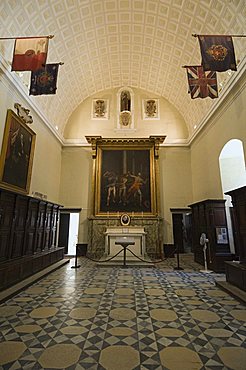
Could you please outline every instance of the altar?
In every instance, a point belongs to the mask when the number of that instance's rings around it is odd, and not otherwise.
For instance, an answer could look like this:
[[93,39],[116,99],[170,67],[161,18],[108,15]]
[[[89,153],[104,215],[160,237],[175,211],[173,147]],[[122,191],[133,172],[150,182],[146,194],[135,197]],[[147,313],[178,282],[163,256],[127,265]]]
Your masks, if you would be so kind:
[[[146,253],[145,250],[145,238],[146,232],[144,231],[144,227],[136,227],[107,227],[105,234],[105,257],[108,258],[115,256],[119,252],[120,252],[114,260],[122,260],[124,255],[122,247],[120,243],[128,243],[126,242],[132,243],[126,249],[126,260],[138,260],[137,257],[144,258]],[[135,256],[130,252],[132,251],[135,255]]]
[[[159,217],[145,217],[144,222],[141,216],[132,218],[130,226],[122,226],[119,219],[111,216],[99,217],[92,216],[88,218],[88,246],[87,251],[89,256],[95,259],[104,259],[109,253],[112,257],[112,246],[113,244],[113,249],[117,247],[119,252],[120,247],[115,245],[114,241],[115,241],[114,237],[123,237],[132,238],[135,242],[134,249],[139,247],[139,255],[145,255],[145,260],[147,256],[151,259],[155,259],[162,258],[163,220]],[[139,245],[143,246],[141,251]]]

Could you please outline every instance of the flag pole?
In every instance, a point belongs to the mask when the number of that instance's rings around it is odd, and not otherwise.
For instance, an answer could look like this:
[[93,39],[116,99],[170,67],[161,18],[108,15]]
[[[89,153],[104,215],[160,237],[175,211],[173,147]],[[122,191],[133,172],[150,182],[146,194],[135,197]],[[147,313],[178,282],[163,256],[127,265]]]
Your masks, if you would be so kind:
[[0,37],[0,40],[4,40],[17,39],[29,39],[42,38],[46,38],[51,39],[55,36],[53,35],[46,35],[44,36],[34,36],[30,37],[32,36],[15,37]]
[[[64,62],[61,62],[57,63],[52,63],[50,64],[60,65],[64,65]],[[48,62],[47,64],[43,64],[44,69],[46,69],[46,66],[50,65],[49,64]]]
[[203,37],[246,37],[246,35],[204,35],[192,34],[193,37],[200,37],[198,36]]
[[201,67],[201,65],[193,65],[187,66],[189,65],[185,65],[181,66],[181,68],[185,68],[194,67]]

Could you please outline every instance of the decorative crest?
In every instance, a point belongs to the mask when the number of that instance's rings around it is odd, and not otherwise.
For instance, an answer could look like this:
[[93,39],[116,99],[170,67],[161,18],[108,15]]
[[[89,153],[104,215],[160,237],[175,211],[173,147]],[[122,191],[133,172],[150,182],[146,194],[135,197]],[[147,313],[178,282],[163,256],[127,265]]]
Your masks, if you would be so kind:
[[14,105],[14,109],[15,107],[17,111],[17,115],[26,123],[24,124],[29,124],[33,123],[33,119],[32,116],[29,115],[30,111],[30,110],[25,108],[20,105],[22,104],[16,103]]
[[131,122],[131,113],[128,111],[122,111],[120,114],[120,122],[122,126],[130,126]]

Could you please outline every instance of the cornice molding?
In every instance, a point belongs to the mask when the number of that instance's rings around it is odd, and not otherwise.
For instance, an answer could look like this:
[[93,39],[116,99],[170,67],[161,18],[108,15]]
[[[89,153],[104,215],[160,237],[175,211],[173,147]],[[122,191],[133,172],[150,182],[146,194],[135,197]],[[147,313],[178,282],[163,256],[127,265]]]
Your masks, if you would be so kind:
[[156,136],[149,136],[149,138],[104,138],[101,136],[86,136],[86,139],[89,144],[94,145],[94,144],[99,145],[111,145],[109,146],[115,145],[119,145],[123,144],[123,145],[127,144],[131,145],[132,144],[136,145],[137,144],[141,145],[152,144],[158,144],[158,145],[163,143],[166,137],[167,136],[158,135],[154,135]]
[[95,160],[97,156],[97,147],[107,147],[111,148],[115,146],[119,147],[121,146],[125,148],[130,147],[136,148],[134,147],[154,148],[154,156],[157,160],[159,156],[159,150],[160,146],[165,140],[166,136],[158,135],[154,135],[147,138],[104,138],[101,136],[86,136],[87,142],[91,145],[92,151],[92,156]]

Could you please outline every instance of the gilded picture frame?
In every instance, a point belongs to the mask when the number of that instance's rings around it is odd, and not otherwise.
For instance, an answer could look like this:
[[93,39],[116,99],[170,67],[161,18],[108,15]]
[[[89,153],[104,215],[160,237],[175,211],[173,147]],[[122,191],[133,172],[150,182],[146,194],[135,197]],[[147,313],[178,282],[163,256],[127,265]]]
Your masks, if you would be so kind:
[[145,144],[141,145],[138,143],[131,144],[127,143],[118,145],[116,141],[115,145],[107,145],[99,144],[97,148],[96,176],[95,185],[95,216],[115,215],[116,216],[120,213],[125,213],[132,216],[130,217],[148,215],[156,215],[156,202],[154,156],[154,146],[150,144]]
[[2,145],[0,160],[0,186],[4,188],[26,194],[29,192],[31,177],[34,152],[36,136],[35,132],[30,127],[25,124],[23,120],[10,109],[8,109],[7,113]]

